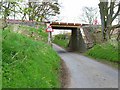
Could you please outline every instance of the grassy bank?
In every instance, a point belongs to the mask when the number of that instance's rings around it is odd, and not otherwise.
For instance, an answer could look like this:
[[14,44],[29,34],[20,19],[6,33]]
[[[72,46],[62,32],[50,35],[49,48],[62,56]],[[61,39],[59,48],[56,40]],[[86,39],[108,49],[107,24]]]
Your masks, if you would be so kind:
[[2,89],[2,31],[0,29],[0,89]]
[[87,51],[86,55],[90,56],[101,61],[106,61],[116,63],[120,63],[120,59],[119,61],[118,56],[119,52],[118,54],[118,48],[114,46],[109,43],[105,43],[100,45],[95,45],[93,48],[88,51]]
[[[38,33],[41,35],[40,40],[34,40],[34,38],[27,37],[24,33],[17,33],[11,30],[9,29],[11,28],[8,28],[2,32],[3,36],[2,34],[2,58],[3,72],[2,81],[3,88],[56,88],[54,87],[58,88],[60,87],[59,74],[60,63],[60,59],[57,54],[57,53],[52,50],[52,48],[43,42],[47,38],[42,30]],[[31,29],[31,31],[35,29],[33,28],[27,27],[23,29]],[[41,37],[45,39],[41,40]],[[41,33],[43,34],[40,34]]]

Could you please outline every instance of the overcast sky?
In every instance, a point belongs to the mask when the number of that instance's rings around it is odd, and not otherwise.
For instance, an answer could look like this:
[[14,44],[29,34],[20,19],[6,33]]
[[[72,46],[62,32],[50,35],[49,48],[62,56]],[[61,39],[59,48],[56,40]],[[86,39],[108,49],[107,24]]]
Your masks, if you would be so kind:
[[[60,11],[60,15],[58,15],[54,17],[53,16],[53,20],[57,19],[58,20],[61,22],[67,22],[71,23],[69,22],[76,23],[85,23],[80,20],[80,19],[82,16],[82,12],[83,14],[82,8],[87,7],[93,7],[98,9],[98,20],[100,24],[99,6],[98,7],[99,1],[100,0],[58,0],[58,4],[59,3],[61,7],[59,8],[61,8]],[[29,0],[23,0],[27,2]],[[35,1],[37,0],[32,0]],[[19,18],[18,16],[17,18]]]
[[98,7],[99,1],[100,0],[58,0],[59,4],[60,2],[61,7],[60,14],[57,18],[59,18],[60,21],[63,22],[61,21],[68,22],[81,22],[80,19],[80,17],[82,13],[82,8],[88,6],[86,7],[91,7],[100,8]]

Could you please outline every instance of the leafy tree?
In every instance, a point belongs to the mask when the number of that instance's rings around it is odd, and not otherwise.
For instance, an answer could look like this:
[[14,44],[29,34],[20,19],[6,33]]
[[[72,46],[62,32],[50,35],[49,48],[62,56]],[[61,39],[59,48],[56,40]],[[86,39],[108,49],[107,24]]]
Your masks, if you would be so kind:
[[[59,10],[60,12],[59,4],[56,2],[28,2],[27,5],[23,5],[23,6],[20,5],[21,1],[20,0],[14,1],[15,0],[11,1],[1,1],[0,4],[0,15],[4,21],[3,28],[3,30],[6,26],[7,28],[7,24],[6,20],[9,19],[10,15],[11,16],[13,17],[14,15],[14,20],[16,16],[19,12],[20,13],[23,15],[22,20],[25,19],[27,19],[28,16],[29,20],[41,21],[42,22],[44,20],[48,20],[51,16],[55,16],[55,15],[60,13]],[[18,9],[15,9],[16,8]]]
[[60,8],[59,10],[59,4],[58,3],[46,2],[29,2],[27,5],[26,9],[25,7],[23,11],[24,13],[23,20],[27,15],[29,18],[29,20],[34,20],[43,22],[41,21],[45,20],[48,20],[50,16],[56,16],[54,15],[61,13],[59,12]]
[[[3,30],[6,26],[7,28],[7,21],[5,20],[9,19],[9,16],[13,13],[17,13],[19,11],[15,10],[15,7],[19,6],[18,1],[13,2],[7,1],[9,2],[3,2],[5,1],[2,2],[1,0],[0,5],[0,15],[2,18],[4,22],[3,26]],[[14,17],[15,17],[15,16],[14,15]]]

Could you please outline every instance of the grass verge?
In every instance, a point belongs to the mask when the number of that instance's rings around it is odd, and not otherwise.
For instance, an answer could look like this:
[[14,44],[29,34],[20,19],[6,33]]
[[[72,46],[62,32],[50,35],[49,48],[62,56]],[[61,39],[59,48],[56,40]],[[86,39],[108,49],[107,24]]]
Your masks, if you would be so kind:
[[98,60],[98,61],[107,62],[111,62],[113,65],[113,63],[116,64],[120,63],[120,59],[119,61],[118,56],[119,52],[118,54],[118,48],[117,48],[112,45],[108,43],[103,43],[105,44],[97,45],[96,45],[91,49],[85,53],[85,55],[89,56]]
[[27,36],[20,34],[14,32],[8,29],[9,30],[4,30],[2,33],[2,65],[3,69],[2,82],[3,88],[59,88],[60,86],[59,73],[60,63],[60,59],[56,52],[53,51],[52,48],[43,42],[41,41],[36,41],[31,38],[28,38]]
[[2,31],[0,29],[0,90],[2,89]]

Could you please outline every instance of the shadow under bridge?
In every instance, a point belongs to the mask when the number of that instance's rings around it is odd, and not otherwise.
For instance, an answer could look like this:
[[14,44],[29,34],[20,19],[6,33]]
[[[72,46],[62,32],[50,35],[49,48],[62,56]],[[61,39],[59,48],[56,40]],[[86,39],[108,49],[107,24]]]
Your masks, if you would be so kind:
[[68,50],[70,51],[85,52],[87,50],[86,47],[84,40],[82,36],[82,34],[80,28],[82,28],[83,25],[82,25],[78,23],[69,23],[57,22],[53,22],[49,23],[51,22],[46,22],[46,24],[50,24],[48,25],[53,26],[51,27],[55,30],[71,30],[71,35],[68,46]]

